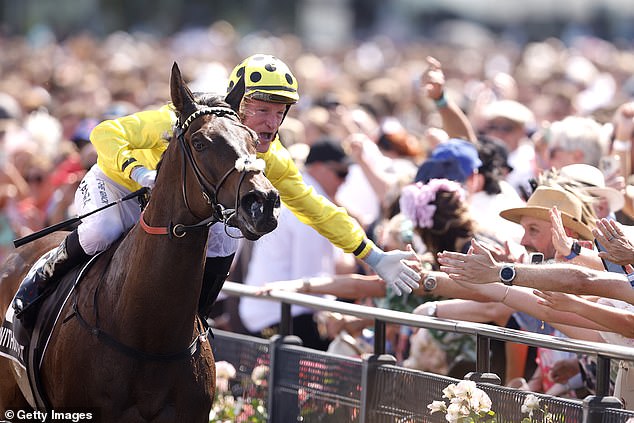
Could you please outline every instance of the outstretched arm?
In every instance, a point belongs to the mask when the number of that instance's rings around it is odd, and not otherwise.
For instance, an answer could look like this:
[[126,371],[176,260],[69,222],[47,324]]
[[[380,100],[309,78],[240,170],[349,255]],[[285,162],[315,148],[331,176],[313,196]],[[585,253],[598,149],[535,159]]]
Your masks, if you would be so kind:
[[355,274],[344,274],[322,277],[314,277],[302,279],[279,281],[268,283],[257,293],[260,295],[265,295],[274,290],[279,290],[295,292],[318,295],[333,295],[339,298],[352,299],[358,299],[368,297],[384,297],[386,294],[386,287],[385,282],[375,275],[370,276]]
[[[579,294],[595,295],[603,297],[617,299],[630,303],[634,303],[634,292],[625,275],[610,272],[593,270],[586,267],[565,263],[560,263],[537,265],[515,263],[516,276],[512,283],[516,285],[538,289],[544,291],[555,291]],[[455,281],[469,284],[485,284],[500,281],[499,272],[503,264],[495,261],[487,250],[475,240],[472,240],[473,250],[471,254],[464,254],[453,252],[443,252],[438,254],[438,260],[441,265],[441,270],[445,272]]]
[[455,299],[424,303],[414,310],[414,314],[429,316],[433,314],[434,317],[457,320],[461,320],[479,323],[484,323],[493,322],[500,326],[505,326],[507,322],[514,310],[503,304],[495,302],[482,302],[469,300]]
[[558,292],[534,290],[533,293],[539,297],[538,303],[556,310],[574,313],[585,316],[590,320],[605,328],[604,330],[617,333],[627,338],[634,338],[634,314],[631,309],[622,309],[609,305],[598,303],[595,301],[574,295]]
[[464,139],[475,143],[478,139],[468,118],[456,103],[446,95],[445,88],[445,77],[443,72],[441,63],[433,57],[429,56],[426,59],[428,63],[428,67],[421,78],[424,94],[434,102],[441,117],[443,122],[443,128],[450,137]]

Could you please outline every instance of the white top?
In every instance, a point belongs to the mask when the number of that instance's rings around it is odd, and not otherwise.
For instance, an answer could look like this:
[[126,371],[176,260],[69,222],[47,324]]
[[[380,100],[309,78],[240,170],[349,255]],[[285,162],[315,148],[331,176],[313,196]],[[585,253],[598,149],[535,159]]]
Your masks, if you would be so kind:
[[513,167],[513,171],[507,175],[506,180],[516,189],[517,193],[521,193],[519,186],[524,187],[527,193],[531,194],[531,188],[529,182],[530,179],[536,177],[536,167],[535,163],[536,157],[535,149],[533,144],[529,142],[521,142],[519,146],[513,151],[508,154],[508,163]]
[[521,199],[518,193],[505,181],[500,182],[502,193],[491,195],[482,190],[469,196],[470,213],[472,217],[478,224],[481,229],[486,233],[491,233],[496,235],[500,241],[512,241],[519,244],[524,234],[523,226],[505,219],[500,216],[500,212],[507,209],[521,207],[525,206],[525,202]]
[[[256,241],[253,248],[245,284],[253,286],[262,286],[270,282],[331,275],[335,273],[335,265],[338,249],[311,227],[300,222],[287,208],[282,205],[278,226],[275,230]],[[281,305],[276,302],[244,297],[240,299],[239,313],[245,327],[252,332],[257,332],[281,321]],[[306,183],[313,186],[318,193],[325,195],[322,187],[308,174],[302,174]],[[290,313],[294,316],[313,312],[313,310],[303,307],[293,305]]]

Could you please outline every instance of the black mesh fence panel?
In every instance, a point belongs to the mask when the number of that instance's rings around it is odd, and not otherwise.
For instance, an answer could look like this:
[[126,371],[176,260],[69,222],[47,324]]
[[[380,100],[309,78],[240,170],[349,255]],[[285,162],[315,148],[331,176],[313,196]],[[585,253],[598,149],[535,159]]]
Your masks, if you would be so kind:
[[214,337],[211,341],[213,347],[214,357],[216,362],[225,361],[233,365],[236,370],[236,376],[231,383],[231,391],[236,398],[246,396],[255,397],[263,401],[266,406],[268,391],[266,384],[256,387],[252,379],[254,368],[259,367],[264,370],[263,378],[268,378],[268,369],[270,365],[270,346],[269,341],[253,337],[239,335],[215,329],[213,329]]
[[275,421],[284,422],[300,421],[305,422],[330,422],[334,423],[359,421],[361,389],[362,362],[358,359],[354,359],[328,354],[299,347],[282,347],[276,357],[278,365],[276,376],[275,401]]
[[[264,386],[254,391],[251,377],[254,369],[260,365],[269,370],[272,344],[266,340],[214,330],[215,336],[212,343],[216,361],[227,361],[235,367],[237,374],[231,389],[236,397],[246,393],[251,395],[257,391],[257,396],[267,402],[268,389],[273,389],[274,415],[270,422],[360,422],[361,410],[363,362],[359,359],[339,356],[292,345],[282,345],[275,355],[276,371],[273,388]],[[456,379],[434,374],[412,370],[393,365],[378,366],[372,385],[368,387],[368,401],[365,421],[375,423],[413,423],[417,422],[446,423],[444,413],[431,414],[426,406],[436,400],[443,400],[442,391],[451,383],[459,383]],[[491,398],[497,423],[520,423],[527,415],[520,410],[529,392],[488,384],[478,384]],[[552,414],[552,423],[583,423],[583,401],[537,394],[533,394],[540,398],[540,408]],[[601,423],[624,423],[634,416],[634,411],[607,409],[603,411]],[[535,413],[533,421],[546,421],[540,411]]]

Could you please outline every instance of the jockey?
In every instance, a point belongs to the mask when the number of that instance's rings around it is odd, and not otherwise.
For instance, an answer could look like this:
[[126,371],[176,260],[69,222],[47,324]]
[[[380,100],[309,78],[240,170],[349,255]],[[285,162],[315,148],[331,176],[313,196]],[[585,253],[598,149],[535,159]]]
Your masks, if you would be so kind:
[[[417,258],[413,252],[398,251],[384,252],[368,239],[363,229],[343,208],[338,207],[305,184],[290,154],[283,146],[278,137],[278,129],[292,104],[298,101],[297,81],[285,63],[270,55],[257,54],[247,58],[232,70],[225,101],[238,113],[244,124],[258,134],[257,156],[266,162],[265,174],[278,191],[283,202],[301,221],[311,226],[338,247],[364,261],[399,294],[417,288],[420,275],[402,261]],[[141,112],[114,120],[101,122],[92,132],[91,139],[98,153],[98,161],[81,183],[76,194],[75,204],[82,213],[95,209],[126,195],[142,186],[153,187],[156,174],[155,167],[171,136],[176,117],[167,105],[158,110]],[[117,208],[106,209],[87,218],[67,238],[53,255],[35,272],[31,272],[21,287],[13,304],[18,318],[23,310],[43,291],[49,279],[55,278],[89,256],[105,249],[138,220],[140,213],[138,206],[121,204],[126,211],[119,213]],[[198,310],[205,315],[217,296],[227,276],[238,245],[239,229],[232,228],[227,236],[223,224],[215,224],[210,227],[202,291]]]

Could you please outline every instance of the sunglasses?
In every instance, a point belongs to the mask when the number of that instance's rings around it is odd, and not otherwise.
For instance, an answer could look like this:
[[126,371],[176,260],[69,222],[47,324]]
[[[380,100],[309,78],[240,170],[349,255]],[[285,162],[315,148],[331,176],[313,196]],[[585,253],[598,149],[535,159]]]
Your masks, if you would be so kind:
[[516,130],[517,126],[509,124],[491,124],[487,126],[486,125],[485,131],[488,132],[493,132],[510,133]]
[[343,167],[332,165],[328,165],[328,168],[337,175],[338,178],[342,180],[346,178],[349,172],[349,171],[348,167]]

